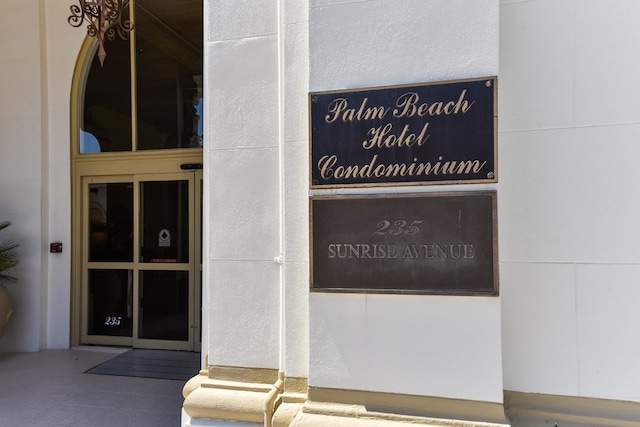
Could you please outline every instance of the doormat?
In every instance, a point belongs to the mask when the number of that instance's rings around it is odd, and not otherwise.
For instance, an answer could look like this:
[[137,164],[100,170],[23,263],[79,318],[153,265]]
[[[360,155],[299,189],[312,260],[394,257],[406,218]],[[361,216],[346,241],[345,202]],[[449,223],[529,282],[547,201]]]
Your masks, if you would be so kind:
[[200,369],[200,353],[181,351],[136,349],[132,349],[86,371],[85,373],[93,374],[162,379],[186,381],[198,374]]

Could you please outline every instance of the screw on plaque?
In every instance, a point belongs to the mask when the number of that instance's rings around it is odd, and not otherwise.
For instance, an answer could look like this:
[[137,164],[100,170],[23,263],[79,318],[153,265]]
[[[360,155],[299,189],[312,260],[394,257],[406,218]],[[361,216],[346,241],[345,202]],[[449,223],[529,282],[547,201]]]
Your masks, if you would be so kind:
[[312,102],[316,102],[318,100],[318,96],[317,95],[313,95],[312,97],[311,95],[311,100]]
[[487,80],[485,84],[487,88],[490,88],[492,86],[492,82],[491,80]]
[[487,173],[487,178],[489,179],[493,179],[495,175],[494,176],[494,172],[491,172]]

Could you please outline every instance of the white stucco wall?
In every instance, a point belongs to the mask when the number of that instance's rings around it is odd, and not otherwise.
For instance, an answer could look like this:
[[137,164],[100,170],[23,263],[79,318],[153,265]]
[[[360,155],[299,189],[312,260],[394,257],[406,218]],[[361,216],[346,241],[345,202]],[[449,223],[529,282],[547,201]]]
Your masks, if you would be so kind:
[[46,316],[43,320],[46,339],[41,348],[59,349],[68,347],[70,338],[70,294],[71,230],[70,153],[71,148],[70,131],[70,95],[74,71],[80,48],[86,37],[84,28],[73,28],[68,23],[69,9],[61,7],[57,0],[45,0],[46,8],[46,56],[47,114],[46,133],[48,137],[48,177],[46,184],[48,199],[44,216],[47,226],[45,243],[45,252],[50,242],[62,242],[64,250],[61,254],[46,253],[47,261],[47,277]]
[[[14,225],[3,234],[19,243],[20,264],[15,273],[20,283],[9,286],[15,300],[15,314],[4,338],[0,343],[0,351],[36,351],[42,348],[67,348],[69,344],[70,307],[69,252],[70,248],[69,97],[73,67],[84,35],[81,30],[75,30],[67,24],[68,8],[60,8],[56,1],[28,0],[19,2],[3,2],[0,6],[0,40],[3,75],[0,81],[0,144],[2,151],[0,158],[0,218],[12,221]],[[48,242],[61,241],[64,245],[64,253],[55,255],[48,253]]]
[[[308,269],[307,146],[306,96],[308,85],[308,8],[306,0],[256,1],[204,2],[205,24],[204,83],[205,88],[204,215],[205,231],[203,301],[203,354],[207,355],[209,365],[281,369],[290,377],[308,377]],[[231,421],[193,420],[183,411],[183,425],[250,425]]]
[[545,0],[526,2],[504,0],[501,5],[500,58],[500,239],[505,390],[640,401],[640,342],[636,328],[640,321],[637,305],[640,298],[640,223],[637,218],[640,207],[637,159],[640,154],[640,109],[637,105],[640,87],[635,83],[640,72],[640,56],[635,54],[640,43],[640,30],[635,19],[640,13],[640,4],[632,0],[578,2]]
[[276,8],[272,1],[249,2],[206,2],[207,27],[205,31],[205,88],[207,97],[205,144],[206,179],[209,190],[205,216],[209,229],[206,239],[208,247],[208,276],[207,285],[209,363],[215,365],[278,368],[279,265],[273,261],[279,254],[278,132],[277,39]]
[[42,97],[40,29],[40,1],[28,0],[21,2],[3,2],[0,6],[0,14],[3,18],[0,27],[0,57],[2,61],[3,76],[0,81],[0,138],[2,149],[0,160],[0,218],[11,221],[14,225],[3,232],[2,239],[13,239],[21,245],[17,251],[20,257],[20,265],[14,272],[20,283],[8,286],[14,298],[15,314],[0,344],[0,350],[19,350],[34,351],[39,349],[41,340],[40,332],[41,294],[40,290],[44,280],[42,266],[45,254],[42,245],[42,188],[47,179],[42,173],[48,161],[43,154],[42,125],[46,111],[46,98]]
[[[207,94],[205,161],[206,179],[209,190],[205,196],[205,216],[207,223],[208,264],[206,273],[207,335],[209,363],[215,365],[284,369],[288,377],[308,377],[308,288],[307,141],[306,95],[308,86],[308,9],[305,1],[282,1],[284,22],[279,41],[277,3],[272,1],[254,1],[205,3],[206,25],[205,89]],[[284,334],[280,333],[280,278],[284,276],[286,322]],[[284,82],[278,83],[278,43],[283,43]],[[281,97],[285,126],[279,135],[279,93]],[[281,238],[284,245],[284,270],[273,260],[280,256]],[[284,208],[284,235],[280,230],[281,203]],[[280,171],[284,174],[283,191],[279,189]],[[286,345],[281,346],[281,339],[286,339]]]
[[309,133],[308,106],[307,96],[309,84],[309,0],[284,0],[284,119],[284,144],[285,226],[285,287],[286,291],[285,308],[285,342],[284,369],[287,376],[307,378],[309,374],[309,242],[308,193],[309,171],[308,164],[309,152],[308,137]]
[[[310,297],[310,386],[401,393],[495,402],[502,402],[502,379],[500,321],[500,298],[385,295],[353,295],[312,293]],[[310,5],[310,91],[403,84],[496,75],[498,71],[498,2],[491,0],[476,1],[392,0],[357,1],[311,0]],[[458,185],[393,189],[393,191],[429,191],[462,190]],[[498,187],[480,185],[463,188],[478,190]]]

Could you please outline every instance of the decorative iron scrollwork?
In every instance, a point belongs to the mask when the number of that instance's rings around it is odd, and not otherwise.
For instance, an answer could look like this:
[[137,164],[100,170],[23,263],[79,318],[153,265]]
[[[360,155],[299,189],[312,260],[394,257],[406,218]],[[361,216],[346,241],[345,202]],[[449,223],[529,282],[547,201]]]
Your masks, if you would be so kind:
[[125,41],[129,38],[129,34],[133,29],[133,25],[130,20],[123,20],[122,14],[129,5],[129,0],[78,0],[80,4],[71,6],[70,9],[72,14],[68,19],[69,24],[74,27],[80,27],[85,21],[87,24],[87,34],[92,37],[97,37],[99,42],[99,47],[98,56],[102,66],[106,55],[104,44],[106,40],[113,41],[118,36]]

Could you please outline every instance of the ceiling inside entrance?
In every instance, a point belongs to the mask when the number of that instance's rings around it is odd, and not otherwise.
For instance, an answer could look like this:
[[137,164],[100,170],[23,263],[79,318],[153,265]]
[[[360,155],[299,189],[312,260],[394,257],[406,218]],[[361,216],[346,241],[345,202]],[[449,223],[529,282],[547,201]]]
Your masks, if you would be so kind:
[[[200,48],[201,51],[203,37],[202,26],[203,0],[137,0],[138,10],[137,14],[142,14],[144,19],[150,19],[155,21],[166,29],[172,32],[189,44]],[[142,17],[138,16],[135,18],[139,19]]]
[[202,18],[203,5],[201,0],[137,0],[135,22],[138,32],[138,36],[143,38],[190,69],[197,69],[201,68],[203,39]]

